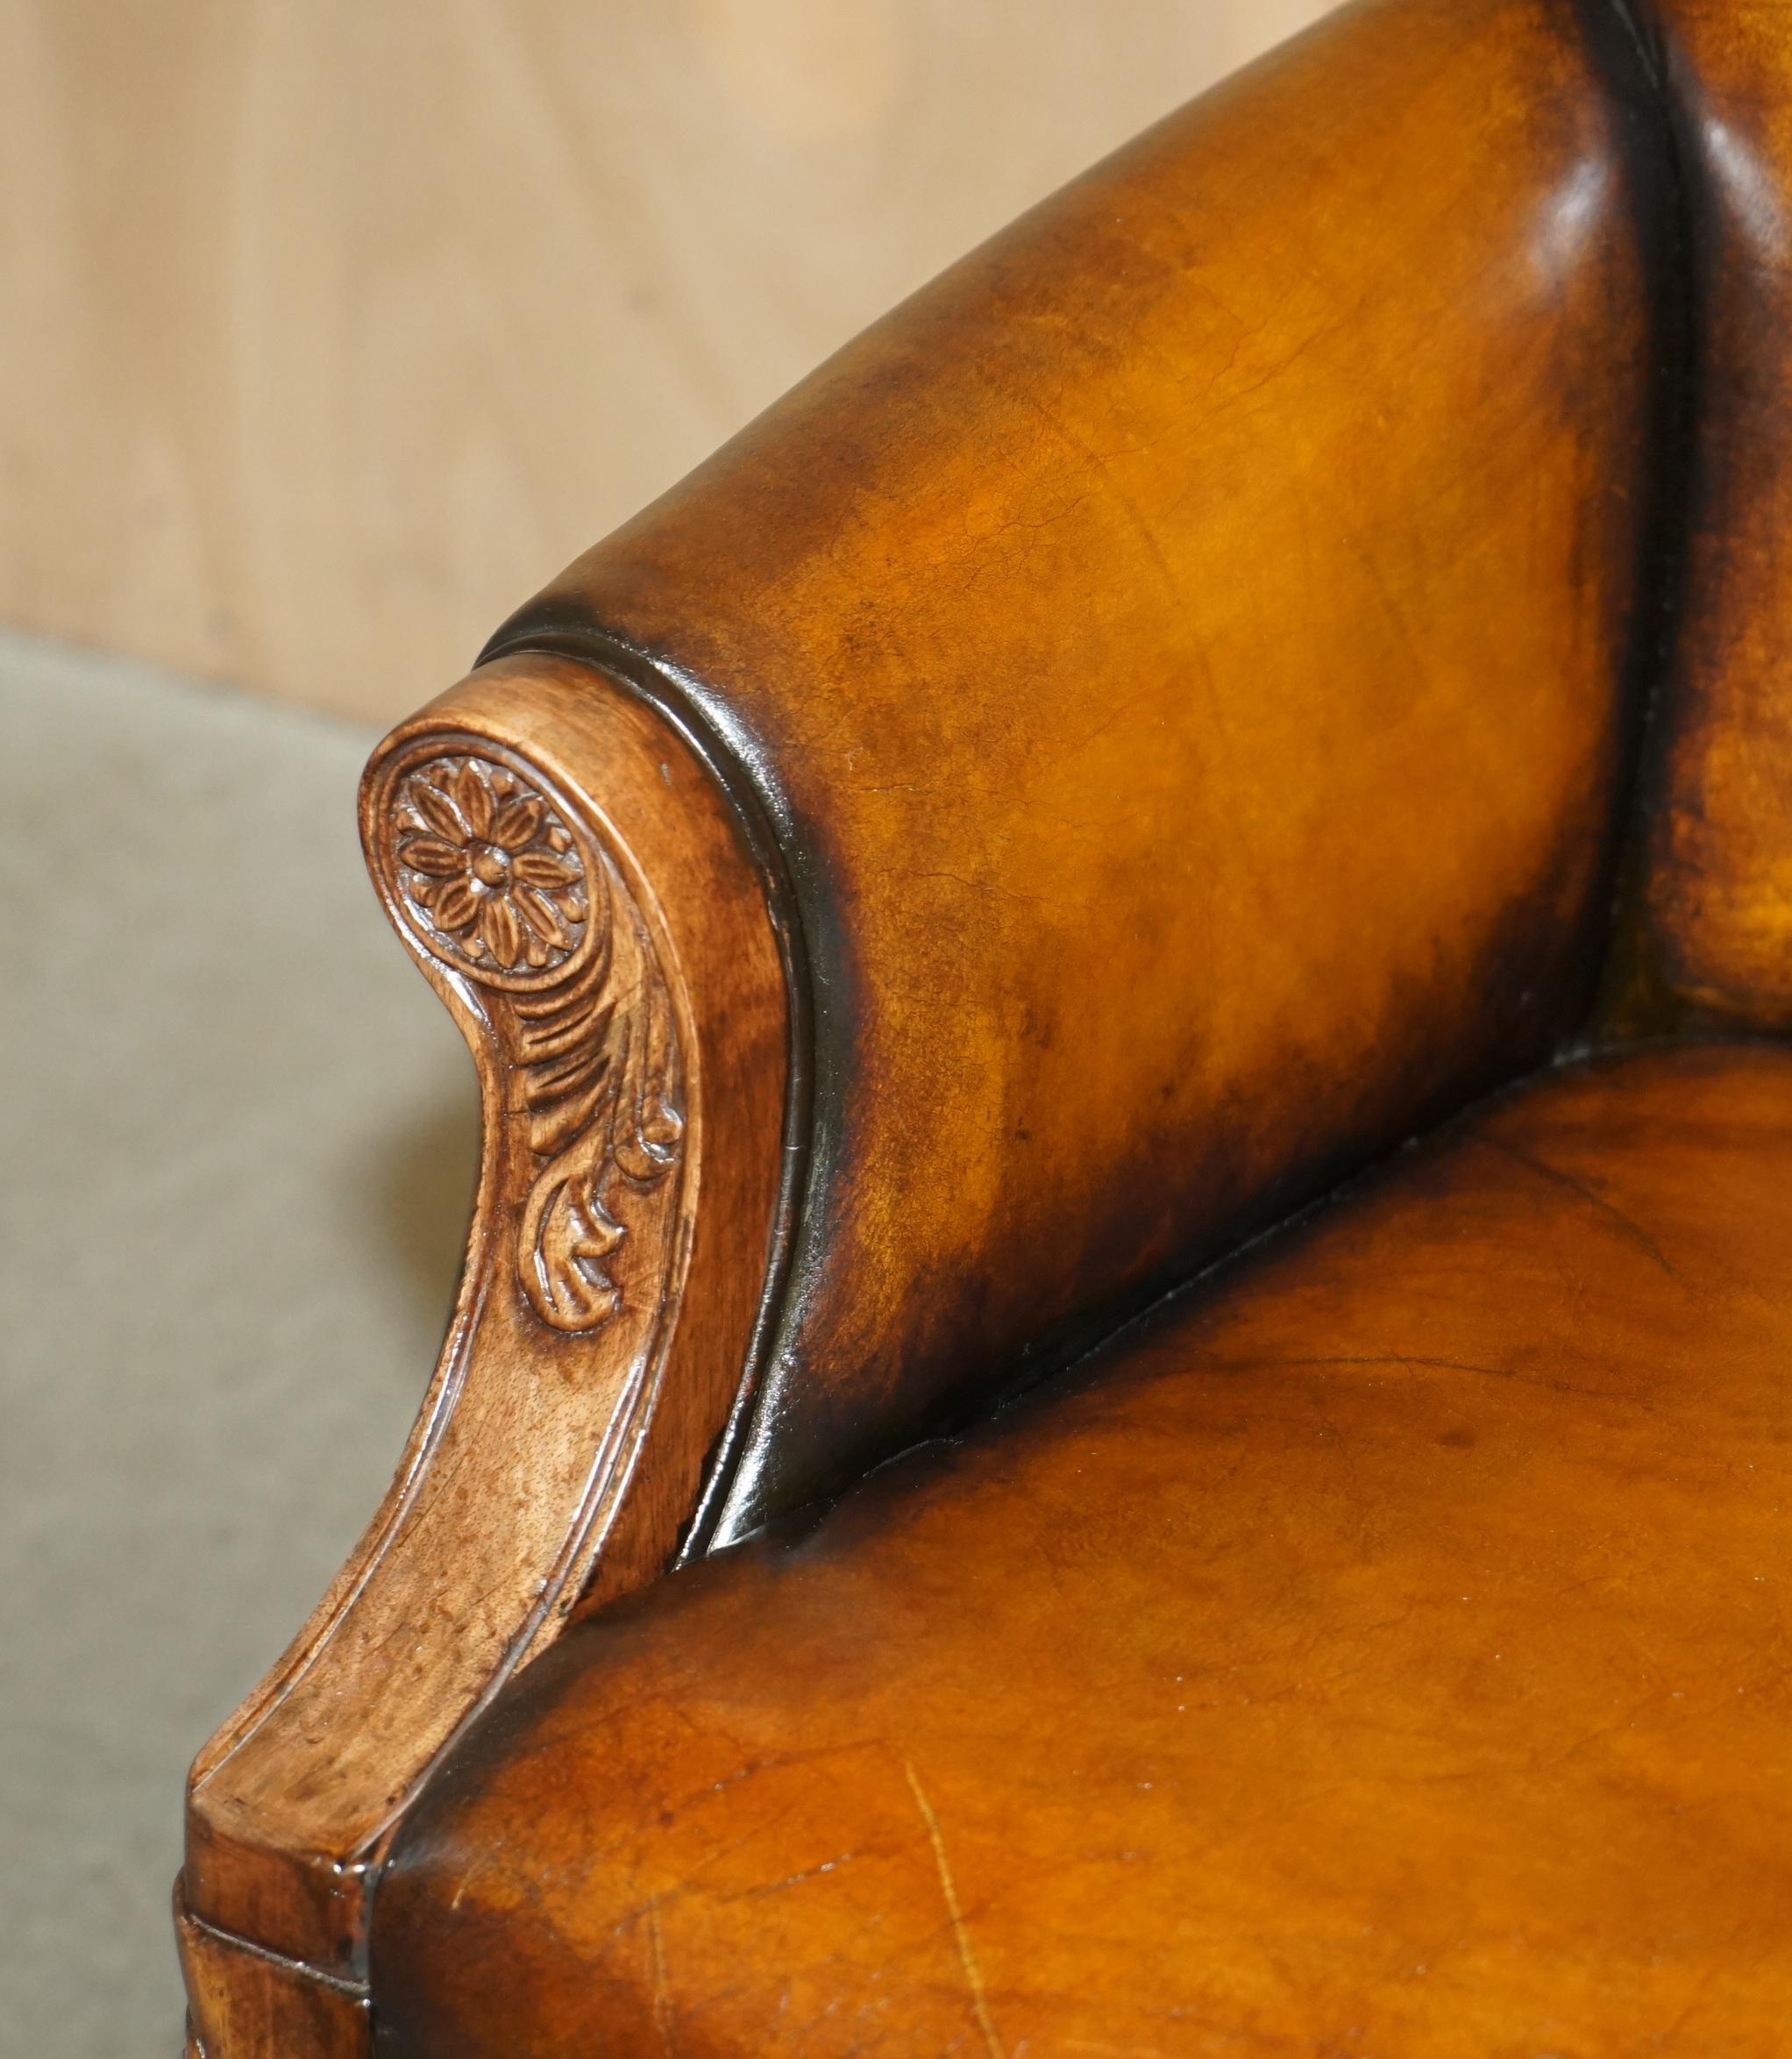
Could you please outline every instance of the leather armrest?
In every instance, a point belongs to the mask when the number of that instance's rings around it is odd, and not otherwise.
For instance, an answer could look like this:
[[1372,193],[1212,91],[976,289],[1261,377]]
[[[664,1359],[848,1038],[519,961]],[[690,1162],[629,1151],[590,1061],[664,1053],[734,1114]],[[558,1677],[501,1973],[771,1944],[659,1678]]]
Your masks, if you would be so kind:
[[1580,1022],[1598,962],[1652,652],[1679,314],[1657,110],[1614,11],[1485,0],[1388,0],[1350,8],[1099,166],[862,336],[670,494],[571,567],[493,641],[492,654],[554,650],[625,673],[706,728],[772,824],[813,996],[814,1151],[782,1320],[719,1520],[722,1539],[857,1474],[1033,1353],[1041,1363],[1440,1112],[1536,1061]]

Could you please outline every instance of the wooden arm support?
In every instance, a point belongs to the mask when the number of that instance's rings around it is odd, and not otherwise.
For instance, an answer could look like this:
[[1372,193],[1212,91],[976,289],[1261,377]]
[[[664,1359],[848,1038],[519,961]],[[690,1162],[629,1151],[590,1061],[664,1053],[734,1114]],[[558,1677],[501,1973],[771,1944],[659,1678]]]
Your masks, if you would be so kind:
[[179,1922],[193,2006],[194,2046],[214,2059],[365,2052],[369,1884],[395,1819],[436,1757],[502,1683],[578,1612],[641,1585],[678,1556],[754,1355],[756,1326],[778,1272],[791,1018],[785,956],[750,831],[691,735],[623,682],[566,659],[529,657],[487,666],[388,737],[367,770],[361,808],[367,862],[389,916],[473,1049],[485,1107],[482,1162],[465,1274],[442,1355],[394,1485],[359,1549],[287,1656],[195,1763]]

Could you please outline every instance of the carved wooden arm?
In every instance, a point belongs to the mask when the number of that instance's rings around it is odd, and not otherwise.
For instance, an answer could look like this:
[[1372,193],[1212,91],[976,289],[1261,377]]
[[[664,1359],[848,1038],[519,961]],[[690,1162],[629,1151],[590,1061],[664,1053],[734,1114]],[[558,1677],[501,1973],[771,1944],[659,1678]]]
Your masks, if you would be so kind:
[[394,922],[473,1044],[485,1094],[485,1153],[467,1271],[442,1360],[396,1483],[362,1547],[290,1654],[196,1766],[181,1920],[197,2046],[210,2059],[366,2059],[369,1900],[391,1827],[446,1744],[565,1619],[818,1494],[1028,1378],[1426,1122],[1557,1051],[1584,1018],[1609,908],[1649,663],[1676,342],[1658,167],[1634,146],[1652,83],[1616,13],[1562,0],[1369,0],[1098,167],[878,325],[515,618],[479,671],[383,745],[365,788],[368,860]]
[[361,821],[369,866],[393,922],[468,1039],[485,1105],[482,1162],[466,1270],[437,1369],[395,1484],[355,1555],[285,1658],[195,1764],[180,1924],[201,2049],[217,2054],[362,2049],[368,1884],[388,1833],[423,1771],[459,1728],[574,1611],[628,1590],[701,1541],[698,1486],[742,1400],[784,1241],[801,1119],[791,1058],[797,982],[766,881],[767,851],[692,730],[618,674],[546,655],[488,666],[388,737],[367,770]]

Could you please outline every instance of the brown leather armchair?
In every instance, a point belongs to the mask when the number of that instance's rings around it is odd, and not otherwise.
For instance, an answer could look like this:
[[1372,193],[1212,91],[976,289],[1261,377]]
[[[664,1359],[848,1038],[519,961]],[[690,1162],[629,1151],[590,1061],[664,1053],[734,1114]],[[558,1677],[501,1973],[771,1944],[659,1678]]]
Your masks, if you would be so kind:
[[876,326],[509,622],[472,674],[380,747],[364,788],[368,862],[398,930],[467,1034],[486,1091],[485,1158],[463,1289],[413,1443],[366,1541],[281,1666],[196,1764],[179,1916],[197,2050],[215,2059],[558,2059],[559,2055],[1762,2055],[1783,2053],[1792,2017],[1788,1542],[1792,1521],[1792,16],[1763,0],[1362,0],[1069,187]]

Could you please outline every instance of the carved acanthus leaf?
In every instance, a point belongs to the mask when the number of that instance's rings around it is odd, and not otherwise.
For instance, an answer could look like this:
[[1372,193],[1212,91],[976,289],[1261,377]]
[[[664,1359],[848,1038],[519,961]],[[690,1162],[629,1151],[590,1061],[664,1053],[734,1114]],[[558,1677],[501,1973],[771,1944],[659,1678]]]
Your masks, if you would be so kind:
[[589,1332],[610,1322],[623,1304],[612,1265],[630,1229],[631,1205],[678,1165],[684,1137],[678,1036],[669,992],[643,916],[601,837],[524,767],[474,750],[445,749],[422,756],[395,781],[389,878],[405,925],[432,956],[477,987],[516,1086],[507,1102],[528,1151],[542,1163],[522,1204],[516,1261],[520,1282],[539,1320],[561,1332]]

